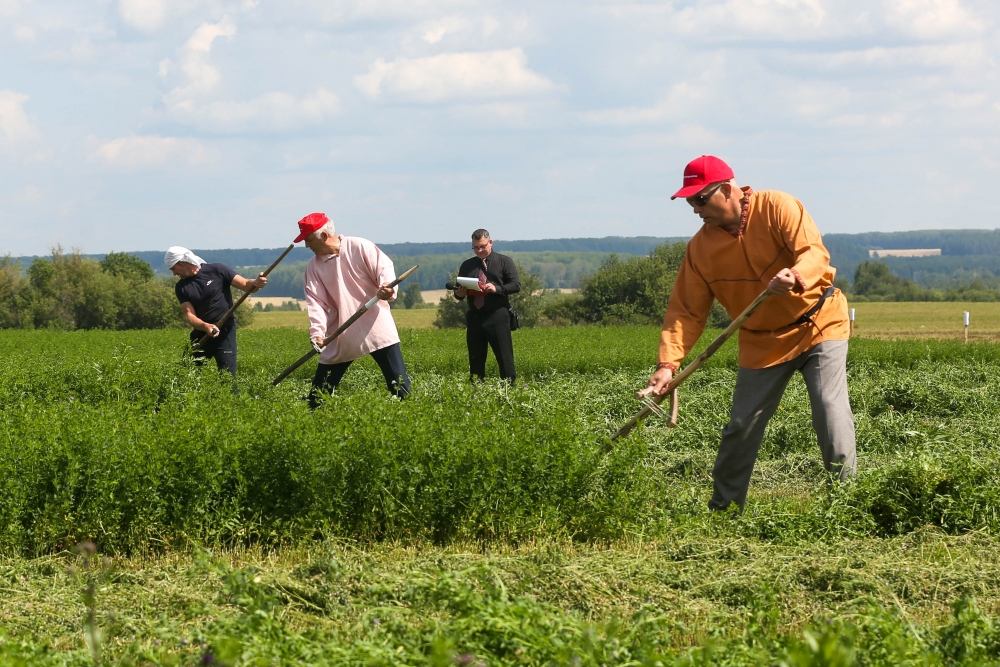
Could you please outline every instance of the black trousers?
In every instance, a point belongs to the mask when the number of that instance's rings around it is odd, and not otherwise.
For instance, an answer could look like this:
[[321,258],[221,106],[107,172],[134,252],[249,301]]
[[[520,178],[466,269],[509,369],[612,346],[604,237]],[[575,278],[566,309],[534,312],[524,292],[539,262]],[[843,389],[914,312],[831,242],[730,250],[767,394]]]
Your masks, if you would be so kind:
[[471,303],[467,315],[467,346],[469,355],[470,375],[481,379],[485,379],[485,368],[488,352],[488,347],[492,349],[499,366],[500,377],[513,384],[516,379],[516,371],[514,359],[512,337],[510,328],[509,313],[506,308],[499,308],[490,313],[481,313]]
[[[192,358],[196,366],[203,366],[207,359],[214,359],[218,369],[228,371],[235,379],[237,366],[236,328],[231,318],[223,326],[218,337],[208,339],[204,347],[200,348],[192,353]],[[190,334],[192,345],[201,340],[205,332],[198,330],[193,330]]]
[[[382,372],[388,389],[393,395],[402,398],[410,393],[411,388],[399,342],[372,352],[370,355],[377,364]],[[319,394],[324,391],[330,393],[336,389],[347,370],[354,361],[348,361],[335,364],[318,364],[309,398],[310,408],[315,409],[319,404]]]

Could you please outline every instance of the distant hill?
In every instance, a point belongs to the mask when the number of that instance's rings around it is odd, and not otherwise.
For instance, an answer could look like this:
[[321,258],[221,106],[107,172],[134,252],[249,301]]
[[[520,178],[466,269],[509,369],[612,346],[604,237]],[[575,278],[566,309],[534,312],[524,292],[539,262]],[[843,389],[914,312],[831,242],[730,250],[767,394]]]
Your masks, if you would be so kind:
[[[869,259],[869,250],[923,248],[940,248],[943,255],[934,257],[889,257],[878,260],[886,262],[894,273],[928,287],[959,287],[977,280],[991,287],[1000,287],[1000,229],[994,230],[932,230],[851,234],[828,233],[823,237],[839,276],[852,280],[858,264]],[[594,271],[608,254],[643,255],[664,242],[687,241],[686,237],[628,237],[611,236],[600,238],[573,238],[530,240],[495,240],[494,245],[497,251],[511,254],[531,270],[539,274],[549,287],[572,287],[577,285],[580,277]],[[421,262],[421,269],[415,279],[426,288],[439,288],[462,259],[471,256],[470,241],[452,242],[378,244],[399,265]],[[245,269],[267,266],[284,248],[194,250],[206,260]],[[271,291],[274,296],[297,296],[301,294],[301,264],[313,256],[307,248],[295,247],[275,274]],[[163,250],[132,252],[148,262],[159,274],[167,273],[162,263]],[[22,266],[27,267],[36,257],[21,257]],[[105,255],[90,255],[100,260]]]

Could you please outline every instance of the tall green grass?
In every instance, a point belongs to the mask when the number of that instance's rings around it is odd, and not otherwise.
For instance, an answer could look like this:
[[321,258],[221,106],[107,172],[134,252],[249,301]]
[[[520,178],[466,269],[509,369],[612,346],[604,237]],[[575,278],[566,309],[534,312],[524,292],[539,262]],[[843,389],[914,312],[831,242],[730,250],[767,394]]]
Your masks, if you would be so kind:
[[893,536],[931,525],[953,534],[1000,528],[999,427],[990,416],[1000,412],[1000,351],[994,346],[923,342],[852,341],[849,368],[862,474],[850,485],[829,487],[819,464],[804,385],[795,379],[766,436],[744,516],[721,521],[705,510],[719,429],[726,423],[735,373],[735,345],[729,344],[683,388],[681,425],[672,431],[654,419],[606,455],[599,453],[607,438],[637,407],[630,394],[646,381],[656,350],[655,327],[594,328],[518,331],[515,342],[521,381],[514,389],[494,382],[474,387],[466,382],[466,357],[461,331],[405,331],[403,345],[416,392],[402,404],[389,398],[370,359],[355,364],[336,395],[314,413],[303,404],[311,368],[307,366],[275,389],[269,380],[304,351],[304,334],[289,330],[241,331],[238,394],[212,370],[197,370],[181,358],[182,337],[177,332],[1,332],[0,344],[0,553],[29,555],[50,552],[89,538],[106,552],[129,553],[163,549],[192,541],[205,544],[270,543],[323,535],[376,540],[515,542],[556,535],[584,541],[657,534],[679,527],[786,542],[856,536]]

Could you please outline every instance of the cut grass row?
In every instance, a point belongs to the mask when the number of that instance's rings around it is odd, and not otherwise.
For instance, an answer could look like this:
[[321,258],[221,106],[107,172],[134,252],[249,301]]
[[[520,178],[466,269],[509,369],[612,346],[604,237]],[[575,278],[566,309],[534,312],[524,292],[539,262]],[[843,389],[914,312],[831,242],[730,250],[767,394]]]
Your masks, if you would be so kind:
[[680,530],[649,540],[600,545],[550,541],[485,549],[477,543],[444,547],[357,544],[334,541],[272,551],[253,549],[218,553],[170,554],[151,559],[94,559],[89,570],[81,558],[63,554],[29,561],[0,561],[0,578],[5,600],[0,609],[0,664],[93,665],[93,655],[84,645],[82,588],[93,582],[98,595],[93,610],[102,638],[99,654],[111,665],[261,664],[346,665],[758,665],[762,664],[811,665],[986,665],[1000,653],[997,539],[979,534],[955,538],[927,528],[902,538],[779,546],[732,536],[708,537]]

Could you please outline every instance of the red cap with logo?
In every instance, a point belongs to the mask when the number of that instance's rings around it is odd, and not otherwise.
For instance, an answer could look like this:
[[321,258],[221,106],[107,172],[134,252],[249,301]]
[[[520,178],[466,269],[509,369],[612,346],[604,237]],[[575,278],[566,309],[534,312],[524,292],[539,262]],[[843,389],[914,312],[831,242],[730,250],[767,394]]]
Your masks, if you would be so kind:
[[296,243],[303,241],[307,236],[323,227],[329,220],[327,216],[323,213],[317,212],[308,215],[299,221],[298,224],[300,231],[300,235],[293,241]]
[[726,181],[734,178],[734,172],[724,161],[714,156],[704,155],[689,162],[685,168],[682,188],[671,197],[672,200],[681,197],[686,198],[696,194],[710,184]]

